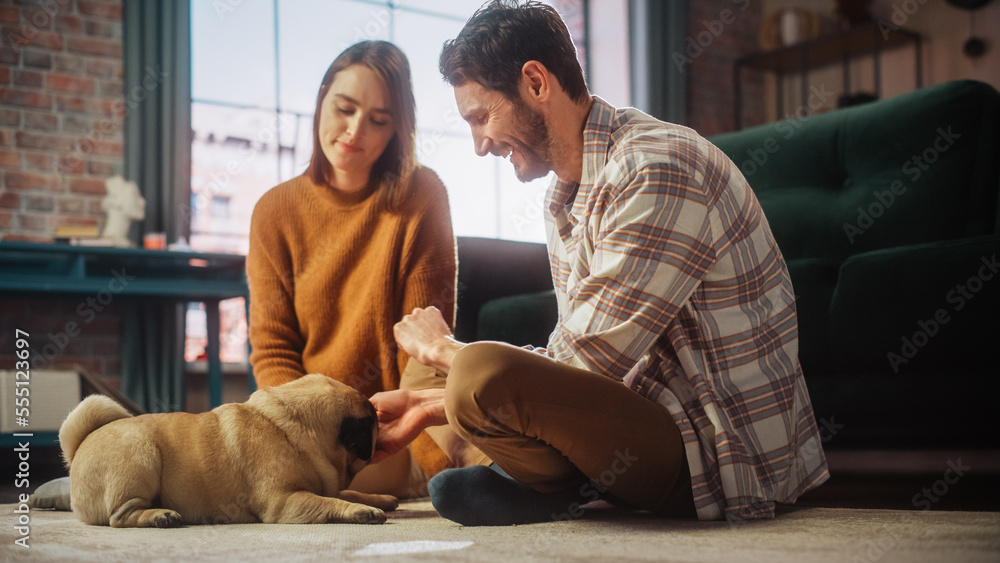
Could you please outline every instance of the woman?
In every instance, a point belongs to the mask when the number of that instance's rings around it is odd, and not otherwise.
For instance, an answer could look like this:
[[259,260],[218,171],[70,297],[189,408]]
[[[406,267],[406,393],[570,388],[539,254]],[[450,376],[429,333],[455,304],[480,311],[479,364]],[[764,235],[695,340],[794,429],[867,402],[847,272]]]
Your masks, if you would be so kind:
[[[351,46],[337,57],[326,72],[318,93],[313,128],[313,156],[305,173],[268,191],[257,204],[252,215],[247,271],[250,289],[250,357],[258,387],[279,385],[310,373],[322,373],[354,387],[366,395],[398,388],[409,358],[393,342],[393,325],[414,308],[435,305],[453,324],[456,280],[456,255],[446,191],[435,173],[415,162],[415,107],[407,58],[395,45],[381,41],[366,41]],[[423,493],[427,477],[450,465],[448,457],[426,435],[412,447],[414,464],[408,451],[365,469],[351,488],[407,496]],[[434,372],[414,362],[409,371],[432,381]]]

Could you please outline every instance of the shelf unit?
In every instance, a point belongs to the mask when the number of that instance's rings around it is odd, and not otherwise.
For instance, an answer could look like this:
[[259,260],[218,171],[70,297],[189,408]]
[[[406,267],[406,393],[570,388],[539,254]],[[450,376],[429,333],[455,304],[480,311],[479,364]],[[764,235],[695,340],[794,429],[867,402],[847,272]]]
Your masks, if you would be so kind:
[[[23,242],[0,242],[0,291],[6,296],[16,295],[49,297],[83,295],[120,294],[128,299],[170,302],[205,302],[208,343],[207,362],[211,408],[222,405],[223,366],[220,356],[220,317],[219,304],[222,300],[237,297],[250,298],[245,273],[245,257],[241,255],[179,251],[77,246]],[[251,368],[247,365],[248,379],[251,391],[255,389]],[[126,282],[116,281],[115,274],[119,271],[127,275]]]
[[872,56],[875,91],[876,98],[881,96],[881,52],[910,45],[914,46],[915,84],[917,88],[922,86],[922,63],[921,38],[919,34],[882,22],[873,21],[857,25],[849,29],[777,49],[755,53],[737,60],[734,66],[734,78],[735,90],[734,125],[737,130],[742,128],[742,76],[744,68],[775,73],[777,80],[777,115],[781,115],[785,104],[783,82],[785,75],[796,73],[800,76],[802,102],[808,99],[809,86],[808,75],[810,71],[840,62],[842,67],[845,94],[850,92],[850,61],[859,57]]

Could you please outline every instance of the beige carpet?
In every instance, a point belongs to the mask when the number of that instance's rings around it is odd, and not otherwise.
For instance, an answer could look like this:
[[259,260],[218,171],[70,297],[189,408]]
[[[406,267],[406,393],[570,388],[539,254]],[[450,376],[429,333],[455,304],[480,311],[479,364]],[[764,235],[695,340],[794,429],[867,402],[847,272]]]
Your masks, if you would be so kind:
[[300,561],[356,559],[366,560],[545,561],[557,560],[580,561],[645,560],[697,562],[707,561],[830,562],[1000,562],[1000,512],[906,511],[783,507],[777,519],[735,526],[721,522],[692,522],[655,519],[647,515],[611,509],[593,510],[581,520],[495,528],[466,528],[440,518],[427,501],[404,502],[385,525],[249,525],[195,526],[178,529],[115,529],[83,525],[69,512],[32,511],[29,550],[14,544],[17,535],[12,526],[15,505],[0,505],[3,523],[0,533],[0,561],[86,561],[103,562],[173,561]]

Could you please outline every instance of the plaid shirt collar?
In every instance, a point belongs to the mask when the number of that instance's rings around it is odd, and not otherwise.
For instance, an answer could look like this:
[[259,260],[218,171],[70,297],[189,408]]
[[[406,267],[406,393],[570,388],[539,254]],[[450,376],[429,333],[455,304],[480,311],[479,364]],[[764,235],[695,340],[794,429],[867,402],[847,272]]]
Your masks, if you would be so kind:
[[[582,172],[581,183],[556,178],[550,189],[547,199],[548,208],[561,234],[578,222],[586,205],[586,193],[606,166],[616,112],[616,108],[597,96],[592,96],[593,103],[584,127],[583,138]],[[583,198],[579,192],[582,185],[584,190]]]

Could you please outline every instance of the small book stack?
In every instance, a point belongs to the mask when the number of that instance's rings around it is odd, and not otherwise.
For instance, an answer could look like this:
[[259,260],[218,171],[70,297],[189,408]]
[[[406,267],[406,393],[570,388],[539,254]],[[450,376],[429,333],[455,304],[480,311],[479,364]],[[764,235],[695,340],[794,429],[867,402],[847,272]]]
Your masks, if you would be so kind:
[[95,225],[65,225],[57,228],[55,236],[57,242],[73,245],[86,246],[102,246],[109,247],[114,245],[112,240],[100,237],[100,229]]

